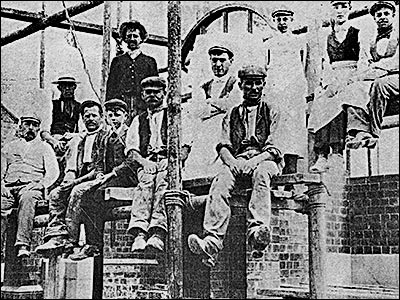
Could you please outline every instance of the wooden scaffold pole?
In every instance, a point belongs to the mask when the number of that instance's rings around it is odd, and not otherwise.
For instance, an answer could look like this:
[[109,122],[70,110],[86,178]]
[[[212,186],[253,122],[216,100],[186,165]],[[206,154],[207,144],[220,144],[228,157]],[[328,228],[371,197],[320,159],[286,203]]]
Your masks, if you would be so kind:
[[169,84],[168,103],[168,178],[170,191],[165,193],[165,201],[168,218],[168,240],[167,259],[168,263],[167,268],[167,277],[170,297],[173,299],[183,299],[183,254],[182,221],[183,215],[182,211],[185,201],[182,192],[182,182],[180,165],[180,153],[181,145],[180,141],[181,133],[181,6],[180,1],[168,1],[168,80]]
[[100,96],[102,104],[104,104],[105,100],[106,85],[109,71],[110,59],[110,52],[111,34],[112,30],[111,25],[111,1],[104,1],[103,22],[103,43],[102,58],[101,81],[101,85]]

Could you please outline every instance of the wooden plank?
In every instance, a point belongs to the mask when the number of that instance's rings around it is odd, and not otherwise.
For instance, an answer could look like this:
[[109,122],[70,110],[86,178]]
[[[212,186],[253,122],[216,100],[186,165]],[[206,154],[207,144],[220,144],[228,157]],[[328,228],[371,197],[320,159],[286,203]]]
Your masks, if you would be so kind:
[[67,10],[62,10],[54,14],[44,18],[32,23],[24,28],[11,33],[1,38],[1,46],[4,46],[8,44],[30,35],[36,32],[44,29],[54,24],[67,20],[67,13],[71,17],[79,14],[97,6],[103,3],[103,1],[87,1],[78,4],[74,6],[67,8]]
[[[22,21],[29,22],[37,22],[41,20],[43,16],[39,13],[36,13],[22,10],[18,10],[10,8],[1,7],[1,17]],[[71,20],[75,31],[80,32],[98,35],[103,35],[103,25],[79,21]],[[147,39],[145,43],[161,46],[168,46],[168,39],[165,37],[153,34],[149,34],[149,38]],[[49,25],[50,27],[54,27],[62,29],[70,29],[70,24],[64,21],[62,22]],[[115,40],[115,38],[119,38],[118,27],[112,27],[112,36]],[[47,17],[46,15],[43,17]]]

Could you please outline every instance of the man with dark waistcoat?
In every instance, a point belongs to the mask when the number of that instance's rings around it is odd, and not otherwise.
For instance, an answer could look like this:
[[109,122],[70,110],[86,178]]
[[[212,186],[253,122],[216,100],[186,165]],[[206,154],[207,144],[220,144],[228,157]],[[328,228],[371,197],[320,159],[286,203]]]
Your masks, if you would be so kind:
[[243,93],[242,104],[232,107],[225,116],[222,125],[221,142],[217,145],[217,150],[224,165],[223,168],[213,180],[206,203],[205,214],[203,222],[203,227],[205,234],[204,238],[200,238],[195,234],[191,234],[188,238],[189,247],[192,252],[203,257],[203,263],[209,266],[214,266],[217,253],[223,249],[223,243],[230,219],[231,213],[230,205],[231,193],[236,183],[246,179],[252,179],[252,192],[249,204],[248,235],[249,243],[254,248],[253,257],[262,257],[262,252],[270,241],[270,229],[271,206],[270,183],[273,176],[281,173],[284,164],[281,151],[274,146],[275,134],[278,125],[279,117],[278,111],[267,103],[268,99],[262,97],[265,84],[266,71],[262,66],[246,65],[239,71],[238,76],[240,80],[239,87]]
[[[165,205],[163,196],[165,191],[168,187],[168,182],[166,181],[168,160],[167,159],[167,109],[164,102],[166,93],[166,82],[162,77],[147,77],[141,82],[142,92],[142,98],[147,106],[147,110],[135,117],[128,131],[128,135],[126,143],[126,152],[130,163],[139,164],[138,175],[138,185],[135,189],[132,204],[131,216],[127,232],[135,236],[134,242],[132,245],[131,252],[149,250],[164,251],[164,241],[167,231],[167,218]],[[181,157],[183,163],[185,161],[190,150],[190,145],[183,143]]]
[[59,174],[58,164],[53,149],[46,143],[41,140],[38,136],[40,129],[41,120],[35,113],[28,113],[21,116],[18,134],[19,138],[5,145],[1,151],[1,245],[3,246],[3,237],[7,227],[8,217],[13,207],[18,203],[18,223],[15,246],[18,247],[18,257],[26,257],[30,255],[29,247],[30,248],[36,204],[45,198],[46,189],[55,182]]
[[107,214],[112,208],[120,206],[126,206],[131,204],[131,200],[115,200],[111,199],[104,201],[105,191],[107,187],[133,187],[137,185],[137,164],[131,164],[127,162],[125,152],[125,144],[128,128],[125,123],[127,116],[127,106],[125,102],[119,99],[111,99],[105,103],[106,116],[111,129],[105,138],[96,162],[95,167],[96,179],[81,184],[79,189],[80,193],[72,194],[66,214],[66,221],[68,228],[69,234],[77,239],[79,235],[80,224],[82,221],[85,227],[86,244],[76,253],[68,257],[73,260],[81,260],[99,254],[103,246],[104,221],[108,218]]
[[83,138],[77,137],[79,141],[75,143],[76,147],[69,147],[68,151],[69,153],[66,165],[66,173],[61,185],[50,192],[49,199],[49,222],[45,232],[45,244],[36,248],[36,252],[40,254],[46,254],[48,250],[53,250],[59,248],[73,248],[78,242],[78,237],[70,236],[67,227],[65,218],[68,206],[72,195],[80,193],[81,183],[96,179],[95,165],[102,150],[108,131],[103,120],[103,109],[99,102],[92,100],[86,100],[81,105],[81,116],[87,130],[87,132]]
[[153,57],[143,54],[140,48],[141,44],[149,37],[144,26],[138,21],[123,22],[120,27],[120,35],[122,39],[127,45],[128,51],[120,56],[116,56],[112,61],[106,88],[106,101],[115,98],[121,99],[126,102],[128,109],[128,116],[127,125],[129,126],[135,116],[140,113],[146,110],[146,106],[140,95],[140,82],[145,78],[151,76],[157,76],[158,72],[156,60]]
[[80,116],[80,102],[75,100],[75,90],[80,82],[76,81],[74,77],[68,76],[64,76],[51,83],[57,84],[57,88],[61,93],[60,98],[52,101],[52,118],[49,130],[43,129],[40,136],[51,145],[58,155],[63,155],[66,150],[66,142],[72,137],[64,134],[69,133],[78,133],[78,123]]
[[394,113],[399,113],[399,30],[394,25],[394,20],[396,12],[396,7],[392,1],[377,1],[370,7],[370,13],[373,17],[377,26],[377,33],[371,42],[369,51],[370,59],[370,74],[368,74],[373,81],[369,94],[370,100],[367,105],[368,109],[367,113],[357,112],[357,118],[350,124],[355,133],[355,138],[347,143],[347,147],[355,149],[362,147],[374,148],[381,132],[383,119],[388,107],[394,108]]

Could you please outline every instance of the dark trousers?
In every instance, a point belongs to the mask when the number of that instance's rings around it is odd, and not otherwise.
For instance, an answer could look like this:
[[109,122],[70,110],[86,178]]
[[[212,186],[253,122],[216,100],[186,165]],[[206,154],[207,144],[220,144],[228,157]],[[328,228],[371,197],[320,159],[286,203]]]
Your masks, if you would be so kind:
[[330,152],[330,147],[334,151],[332,152],[338,154],[342,154],[345,146],[346,129],[347,117],[344,111],[338,115],[329,123],[316,132],[315,136],[315,140],[314,149],[317,155],[322,155],[327,156]]

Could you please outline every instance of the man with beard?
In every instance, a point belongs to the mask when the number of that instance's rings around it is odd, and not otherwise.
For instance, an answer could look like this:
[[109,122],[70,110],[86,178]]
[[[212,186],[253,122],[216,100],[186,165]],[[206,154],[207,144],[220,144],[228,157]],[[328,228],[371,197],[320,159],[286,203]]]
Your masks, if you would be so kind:
[[354,132],[355,138],[347,143],[347,147],[355,149],[362,147],[367,147],[371,148],[375,146],[380,134],[384,115],[388,107],[393,107],[396,109],[395,113],[399,113],[399,34],[398,29],[393,26],[396,10],[395,5],[390,1],[378,1],[370,7],[370,13],[373,17],[377,25],[377,33],[370,45],[370,63],[368,75],[373,81],[370,91],[370,100],[367,106],[368,110],[367,114],[362,111],[354,111],[355,117],[353,122],[349,125]]
[[[139,165],[137,173],[138,179],[138,185],[135,190],[132,202],[131,216],[128,228],[128,233],[133,235],[135,238],[131,248],[132,252],[148,250],[164,251],[164,240],[166,236],[167,228],[167,218],[165,205],[163,197],[165,191],[168,187],[168,183],[166,179],[168,162],[167,155],[167,108],[164,102],[166,94],[166,82],[163,78],[154,76],[144,79],[141,83],[143,100],[147,106],[147,110],[143,113],[135,117],[128,131],[126,146],[126,152],[128,157],[128,161],[132,164]],[[190,146],[183,141],[182,145],[181,161],[185,161],[190,151]]]
[[141,44],[147,39],[148,35],[144,26],[138,21],[123,22],[120,27],[120,35],[122,39],[127,45],[128,51],[122,55],[115,57],[112,61],[106,87],[106,101],[115,98],[121,99],[126,102],[128,109],[128,114],[127,125],[129,126],[136,115],[146,110],[146,106],[140,96],[140,82],[145,78],[151,76],[157,76],[158,72],[156,60],[153,57],[143,54],[140,48]]
[[36,252],[40,254],[46,254],[48,250],[53,250],[59,248],[68,248],[72,249],[78,242],[78,237],[70,237],[67,228],[65,218],[68,205],[70,201],[71,195],[81,193],[80,183],[92,180],[96,178],[95,167],[96,162],[103,146],[104,140],[108,133],[104,125],[102,105],[98,102],[93,100],[86,100],[81,105],[81,114],[83,122],[87,130],[86,134],[75,146],[68,149],[69,153],[66,165],[66,173],[61,185],[55,188],[49,195],[49,222],[46,230],[44,239],[46,243],[36,248]]
[[263,98],[263,89],[265,85],[266,72],[264,66],[246,65],[239,71],[238,76],[240,80],[239,87],[242,91],[242,103],[230,109],[223,119],[221,139],[217,146],[217,150],[224,165],[213,181],[210,188],[209,197],[207,197],[203,225],[205,236],[201,238],[195,234],[191,234],[188,238],[189,247],[192,252],[199,255],[203,258],[202,262],[209,266],[214,266],[217,254],[222,250],[224,238],[229,224],[231,213],[230,203],[231,193],[236,183],[251,180],[252,184],[252,194],[249,202],[248,240],[253,249],[252,255],[259,258],[263,255],[263,251],[270,242],[271,194],[270,183],[273,176],[281,173],[284,164],[281,151],[272,144],[276,138],[276,130],[278,126],[279,112],[268,103],[268,99]]
[[18,225],[15,246],[19,248],[17,256],[21,258],[29,256],[35,210],[37,203],[45,198],[46,189],[55,182],[59,174],[58,163],[54,152],[52,148],[38,137],[41,121],[36,115],[32,114],[24,114],[20,119],[19,134],[19,138],[4,146],[1,155],[1,245],[3,245],[3,239],[7,226],[7,218],[15,204],[18,204]]

